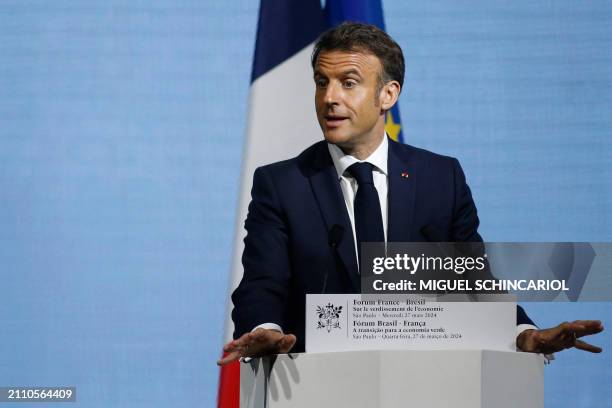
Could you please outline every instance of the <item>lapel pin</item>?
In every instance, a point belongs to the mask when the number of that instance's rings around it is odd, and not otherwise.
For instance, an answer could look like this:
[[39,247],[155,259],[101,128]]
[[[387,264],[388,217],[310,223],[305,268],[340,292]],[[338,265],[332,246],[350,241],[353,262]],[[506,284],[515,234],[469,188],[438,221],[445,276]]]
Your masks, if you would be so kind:
[[409,178],[409,173],[407,172],[402,172],[401,175],[402,178]]

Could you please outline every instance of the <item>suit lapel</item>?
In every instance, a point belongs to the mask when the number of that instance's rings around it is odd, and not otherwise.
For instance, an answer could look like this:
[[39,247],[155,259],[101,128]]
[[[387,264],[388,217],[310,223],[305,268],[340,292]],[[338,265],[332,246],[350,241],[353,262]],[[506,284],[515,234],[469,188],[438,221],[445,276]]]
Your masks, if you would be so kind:
[[399,144],[389,139],[388,170],[388,180],[389,184],[388,199],[388,218],[387,222],[388,226],[387,242],[409,242],[413,240],[411,232],[413,229],[413,221],[416,198],[416,184],[418,180],[418,174],[415,173],[415,166],[403,155]]
[[337,174],[327,147],[327,143],[321,143],[318,147],[315,159],[315,170],[310,176],[310,182],[316,199],[329,232],[333,225],[339,225],[345,230],[338,246],[338,252],[353,285],[354,292],[358,292],[360,287],[352,228],[345,204]]

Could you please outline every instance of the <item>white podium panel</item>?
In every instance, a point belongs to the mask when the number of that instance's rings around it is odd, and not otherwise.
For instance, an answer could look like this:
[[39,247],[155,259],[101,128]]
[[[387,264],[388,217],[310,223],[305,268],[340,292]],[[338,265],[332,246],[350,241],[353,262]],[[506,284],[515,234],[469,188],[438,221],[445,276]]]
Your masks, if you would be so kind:
[[543,386],[544,358],[540,355],[524,353],[482,350],[466,351],[367,351],[281,355],[273,358],[254,359],[248,364],[241,364],[240,408],[309,407],[319,408],[332,407],[371,408],[427,407],[432,408],[543,408],[544,391]]

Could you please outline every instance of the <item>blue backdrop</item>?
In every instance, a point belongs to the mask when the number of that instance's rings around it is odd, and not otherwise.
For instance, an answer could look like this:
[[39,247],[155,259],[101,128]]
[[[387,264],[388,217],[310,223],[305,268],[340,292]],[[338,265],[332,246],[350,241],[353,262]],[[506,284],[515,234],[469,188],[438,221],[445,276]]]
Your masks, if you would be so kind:
[[[76,385],[80,407],[214,406],[218,373],[215,364],[221,344],[245,122],[258,5],[256,1],[209,2],[193,1],[5,2],[0,7],[0,377],[0,386],[35,385]],[[386,27],[405,50],[407,66],[406,82],[400,101],[405,142],[460,158],[480,209],[482,235],[490,241],[612,241],[612,3],[605,1],[456,1],[414,2],[385,0]],[[546,371],[546,403],[552,407],[611,407],[612,336],[604,332],[593,341],[608,348],[601,356],[565,350]],[[592,304],[528,304],[529,313],[543,326],[578,318],[611,319],[610,303]]]

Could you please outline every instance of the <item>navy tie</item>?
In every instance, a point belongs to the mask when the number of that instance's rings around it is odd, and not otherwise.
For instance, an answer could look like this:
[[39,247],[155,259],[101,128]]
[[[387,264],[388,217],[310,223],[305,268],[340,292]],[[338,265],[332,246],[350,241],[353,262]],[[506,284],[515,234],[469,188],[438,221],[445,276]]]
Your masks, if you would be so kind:
[[358,182],[358,188],[354,202],[354,211],[355,225],[359,258],[361,261],[361,242],[385,242],[381,210],[378,193],[373,183],[372,164],[364,162],[360,162],[349,166],[347,170]]

